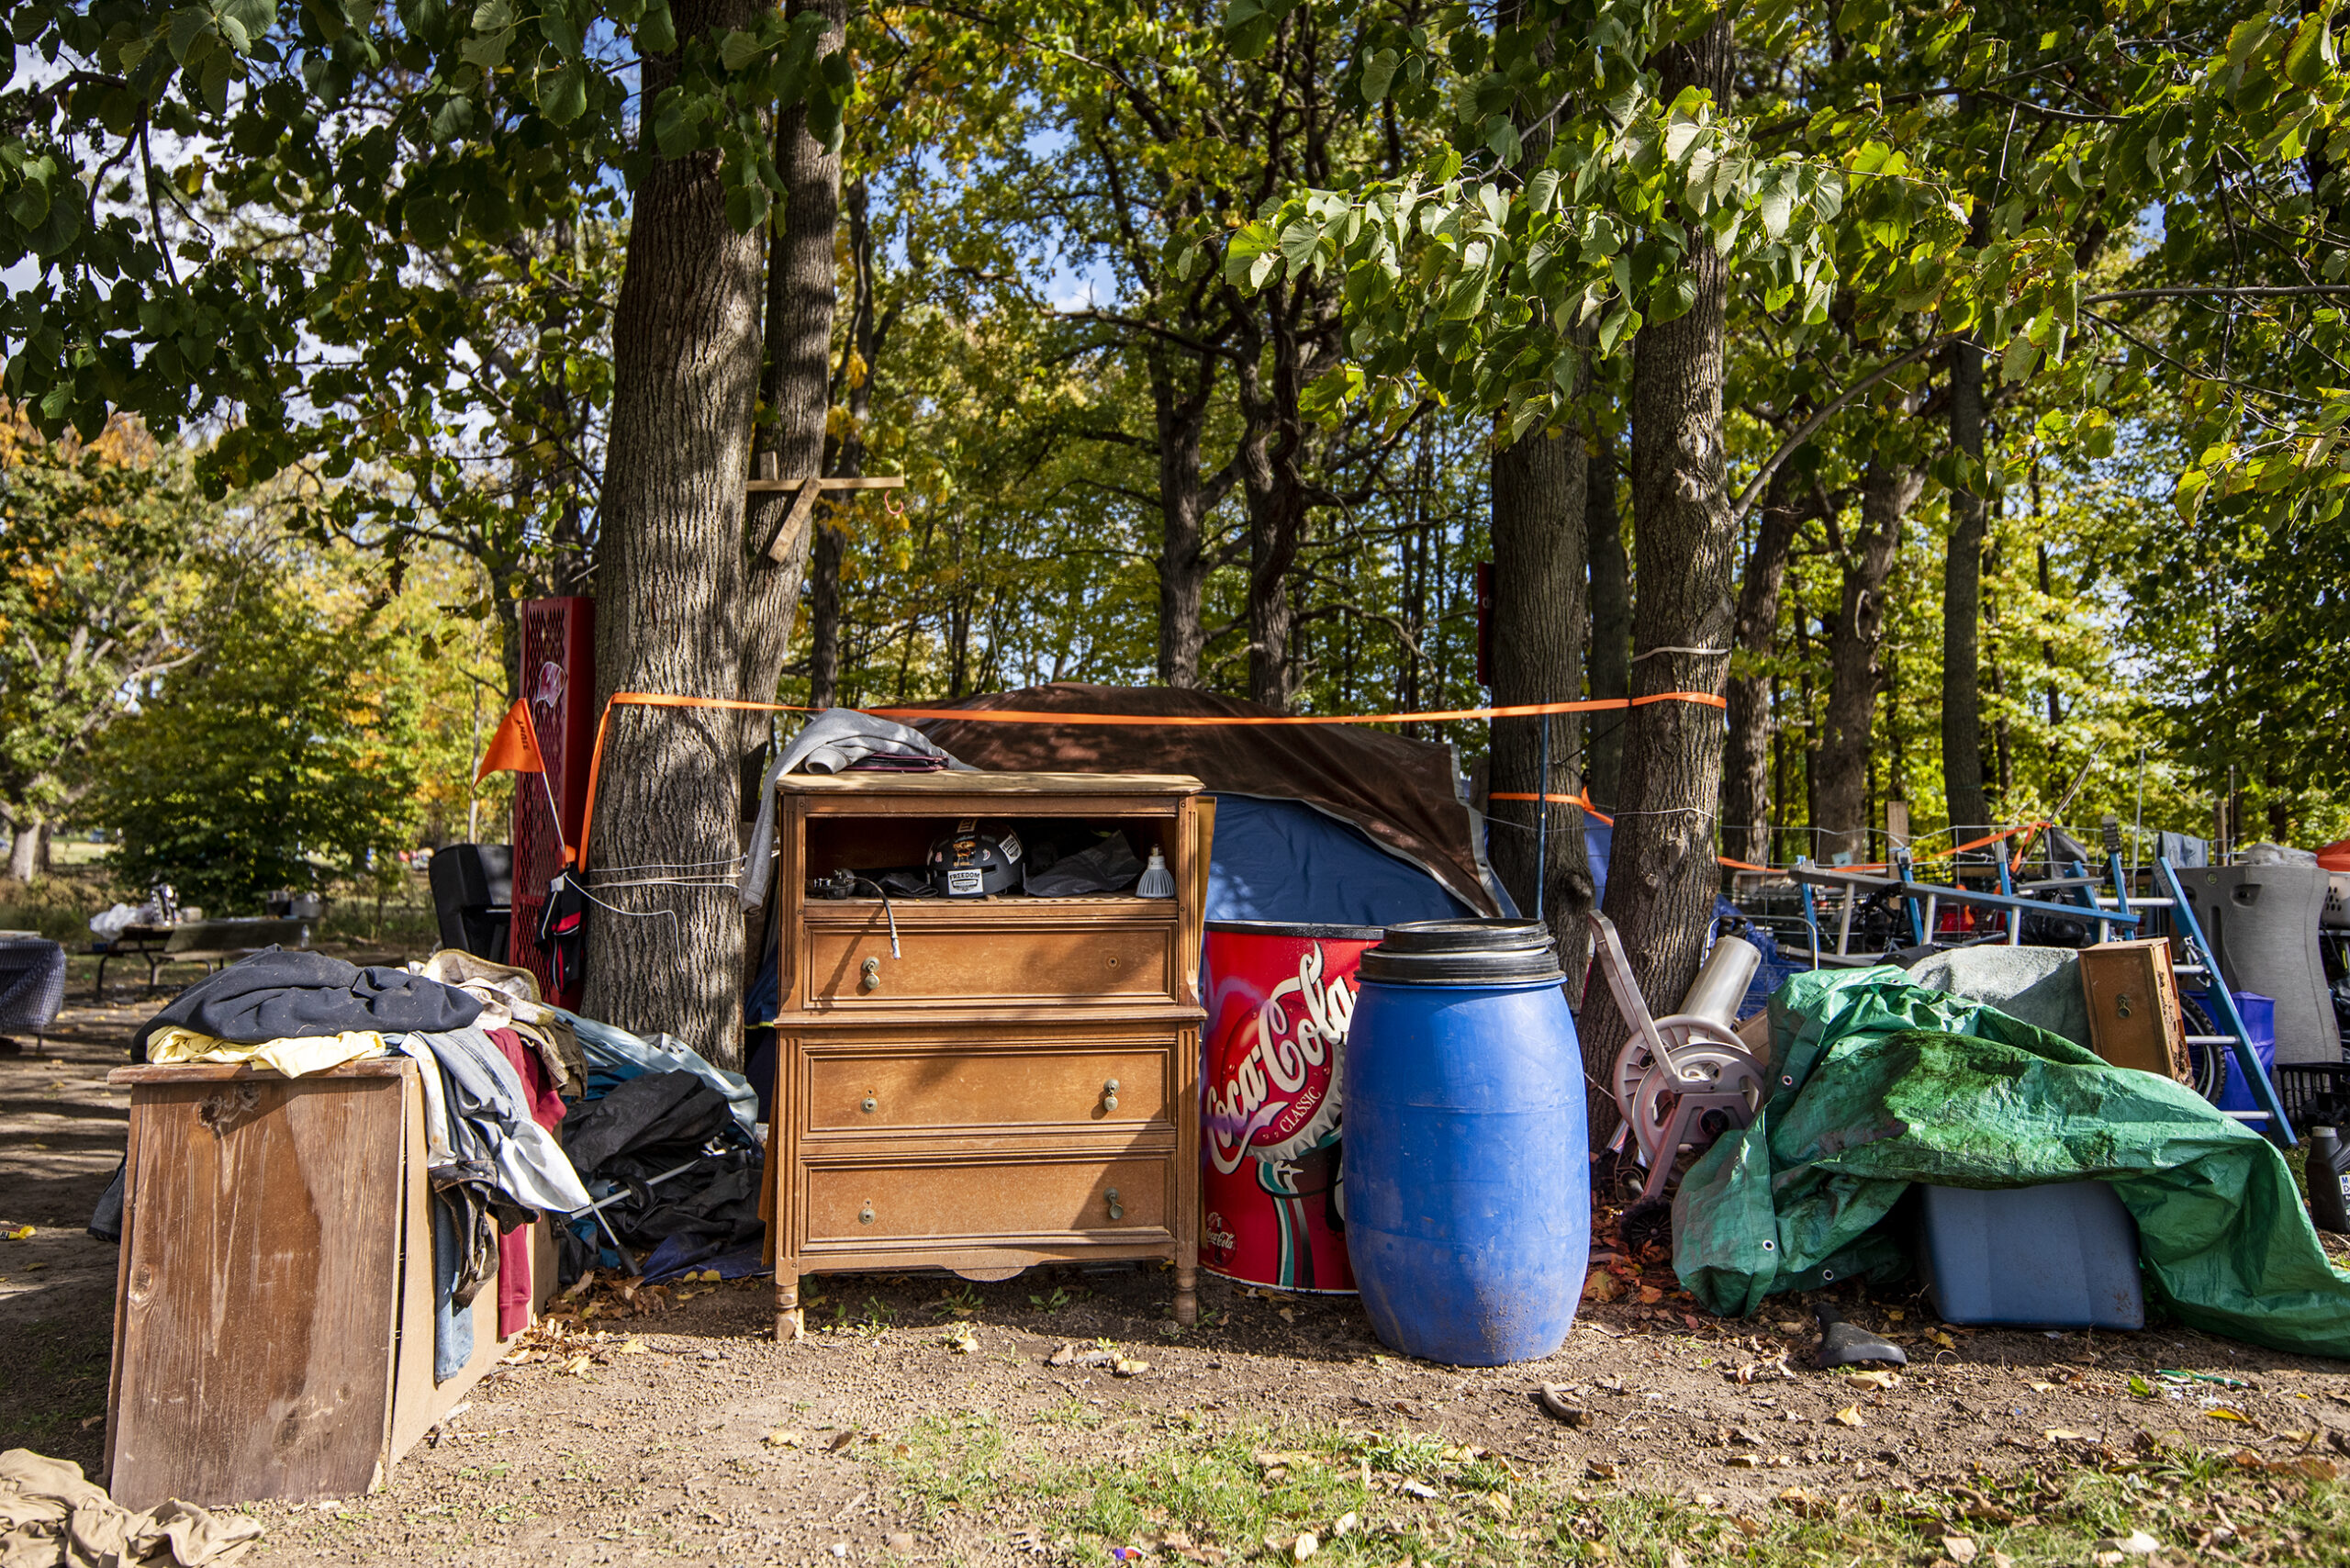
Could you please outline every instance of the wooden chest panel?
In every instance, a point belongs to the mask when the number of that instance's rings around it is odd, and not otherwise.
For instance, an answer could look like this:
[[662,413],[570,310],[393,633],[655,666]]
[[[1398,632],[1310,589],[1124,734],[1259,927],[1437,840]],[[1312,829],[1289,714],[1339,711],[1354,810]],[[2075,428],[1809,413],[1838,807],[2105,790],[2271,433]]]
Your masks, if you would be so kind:
[[[899,956],[892,956],[890,925],[878,904],[813,905],[807,915],[805,1004],[810,1010],[867,1012],[1040,1002],[1102,1007],[1177,1000],[1176,923],[1172,914],[1120,915],[1103,910],[1049,912],[990,901],[957,910],[927,906],[898,912]],[[1125,909],[1143,901],[1106,901]]]
[[178,1494],[207,1501],[352,1495],[365,1491],[384,1452],[390,1384],[402,1186],[403,1083],[397,1074],[291,1081],[272,1076],[143,1088],[134,1113],[117,1328],[116,1399],[110,1445],[111,1491],[123,1506],[145,1509]]
[[810,1166],[805,1175],[808,1241],[861,1244],[948,1238],[979,1244],[1042,1238],[1145,1239],[1169,1233],[1170,1164],[1163,1156],[1105,1159],[963,1161],[878,1167]]
[[1002,1046],[962,1050],[812,1052],[808,1055],[802,1127],[811,1134],[876,1132],[912,1129],[1009,1129],[1041,1126],[1116,1127],[1169,1126],[1174,1047],[1172,1043],[1055,1051]]

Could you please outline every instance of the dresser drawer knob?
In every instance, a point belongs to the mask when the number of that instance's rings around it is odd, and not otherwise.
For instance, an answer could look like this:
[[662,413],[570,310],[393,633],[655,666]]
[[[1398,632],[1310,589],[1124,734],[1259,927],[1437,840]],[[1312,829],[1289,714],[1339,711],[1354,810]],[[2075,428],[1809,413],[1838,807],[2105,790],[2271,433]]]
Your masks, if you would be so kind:
[[874,1211],[869,1200],[862,1207],[858,1217],[861,1224],[869,1225],[874,1222]]
[[1113,1221],[1122,1220],[1124,1213],[1117,1189],[1110,1188],[1105,1193],[1109,1218]]
[[1118,1107],[1118,1092],[1120,1086],[1119,1081],[1113,1078],[1105,1081],[1102,1094],[1102,1103],[1106,1111],[1114,1112]]
[[868,1095],[862,1100],[860,1107],[864,1113],[870,1114],[878,1112],[878,1098]]
[[878,990],[880,983],[880,961],[878,957],[867,957],[861,965],[860,990],[869,992]]

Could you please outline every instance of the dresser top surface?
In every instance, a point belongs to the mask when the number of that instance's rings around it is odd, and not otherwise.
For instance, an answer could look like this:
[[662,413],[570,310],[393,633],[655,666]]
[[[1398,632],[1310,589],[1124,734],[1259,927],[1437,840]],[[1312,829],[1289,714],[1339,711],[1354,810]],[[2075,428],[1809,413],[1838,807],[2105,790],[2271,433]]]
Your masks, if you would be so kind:
[[1050,798],[1116,796],[1183,796],[1200,793],[1203,787],[1198,778],[1182,775],[987,772],[947,771],[914,774],[866,771],[830,775],[788,775],[778,780],[778,790],[812,797],[913,799],[968,796]]

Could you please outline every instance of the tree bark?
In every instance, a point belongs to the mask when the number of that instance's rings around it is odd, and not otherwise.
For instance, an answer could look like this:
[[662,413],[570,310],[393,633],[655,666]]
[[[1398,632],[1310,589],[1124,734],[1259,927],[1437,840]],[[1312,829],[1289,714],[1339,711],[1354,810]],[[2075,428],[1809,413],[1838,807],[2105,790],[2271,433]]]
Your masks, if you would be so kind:
[[[1579,431],[1549,436],[1537,430],[1493,455],[1491,469],[1491,534],[1494,563],[1493,695],[1497,705],[1576,700],[1582,692],[1585,572],[1583,522],[1587,474],[1585,448]],[[1557,941],[1571,995],[1578,993],[1588,954],[1587,914],[1594,902],[1579,806],[1489,798],[1491,863],[1524,916],[1534,915],[1539,875],[1544,916]],[[1577,794],[1577,715],[1564,712],[1549,719],[1549,773],[1542,770],[1544,720],[1528,718],[1496,720],[1492,732],[1490,785],[1493,794]],[[1546,853],[1538,858],[1538,839],[1546,839]]]
[[1886,615],[1886,586],[1897,559],[1908,513],[1923,489],[1925,476],[1920,470],[1873,462],[1861,478],[1861,529],[1846,541],[1839,615],[1830,640],[1830,682],[1818,764],[1818,842],[1823,860],[1843,852],[1856,862],[1873,862],[1869,794],[1874,705],[1885,682],[1881,655]]
[[1308,436],[1300,404],[1304,387],[1320,369],[1320,354],[1302,338],[1300,323],[1315,324],[1325,313],[1323,301],[1294,282],[1262,296],[1262,314],[1241,331],[1244,353],[1237,380],[1238,401],[1246,428],[1237,463],[1249,523],[1249,567],[1247,599],[1249,698],[1283,712],[1294,702],[1299,677],[1292,636],[1296,617],[1290,577],[1307,533],[1309,495],[1304,475]]
[[1774,801],[1771,789],[1772,740],[1774,726],[1770,700],[1772,681],[1763,666],[1774,644],[1781,597],[1793,542],[1804,512],[1793,504],[1794,477],[1789,465],[1783,465],[1771,482],[1757,514],[1756,534],[1740,578],[1732,642],[1733,662],[1727,689],[1726,757],[1722,812],[1724,856],[1755,864],[1771,863]]
[[[1684,263],[1696,286],[1693,307],[1677,319],[1643,327],[1634,343],[1631,400],[1634,550],[1639,588],[1635,606],[1632,696],[1683,690],[1718,695],[1725,684],[1735,536],[1723,468],[1726,266],[1699,229]],[[1619,930],[1637,982],[1654,1013],[1671,1013],[1695,977],[1718,885],[1714,833],[1723,753],[1722,714],[1710,707],[1675,700],[1630,709],[1626,725],[1620,813],[1615,831],[1605,908]],[[1686,86],[1707,90],[1725,113],[1731,96],[1731,23],[1724,13],[1692,42],[1662,50],[1660,95],[1669,103]],[[1604,1001],[1585,1008],[1584,1057],[1593,1080],[1605,1084],[1628,1029],[1613,1005]],[[1591,1114],[1595,1137],[1617,1120],[1613,1103],[1597,1095]]]
[[[730,224],[715,153],[655,160],[634,198],[623,278],[613,322],[614,384],[603,494],[596,645],[599,700],[622,689],[718,699],[772,696],[800,576],[766,561],[756,523],[746,531],[744,492],[760,382],[760,238]],[[588,920],[586,1011],[641,1035],[667,1030],[721,1065],[739,1062],[744,926],[730,877],[697,875],[739,856],[740,760],[756,727],[729,711],[629,707],[610,711],[588,881],[599,902]],[[777,454],[791,474],[812,474],[820,454],[832,268],[829,222],[822,240],[824,299],[812,381],[815,442],[805,441],[808,384],[786,371],[777,388]],[[681,40],[756,25],[754,0],[681,0],[675,17]],[[645,61],[643,91],[655,95],[675,73],[674,57]],[[598,888],[598,882],[642,881],[628,867],[655,867],[681,885]],[[803,301],[786,301],[786,328],[803,327],[817,314]],[[782,349],[803,347],[788,330]]]
[[[1589,556],[1591,642],[1588,658],[1590,693],[1593,698],[1622,699],[1628,695],[1631,608],[1629,571],[1617,498],[1618,462],[1613,438],[1602,434],[1590,455],[1585,510],[1585,530]],[[1596,712],[1587,727],[1588,793],[1597,808],[1609,812],[1618,801],[1625,711]]]
[[[1955,842],[1965,842],[1987,831],[1981,737],[1979,638],[1981,565],[1989,511],[1985,497],[1969,488],[1958,488],[1951,498],[1952,528],[1944,570],[1942,727],[1945,793]],[[1951,441],[1955,452],[1979,467],[1985,452],[1982,351],[1962,337],[1949,348]]]

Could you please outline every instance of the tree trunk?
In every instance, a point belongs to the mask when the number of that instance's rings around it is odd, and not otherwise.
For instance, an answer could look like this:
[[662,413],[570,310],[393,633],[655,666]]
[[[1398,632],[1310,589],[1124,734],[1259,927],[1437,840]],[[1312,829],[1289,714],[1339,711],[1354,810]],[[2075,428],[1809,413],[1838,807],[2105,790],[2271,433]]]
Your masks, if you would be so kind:
[[1756,534],[1740,579],[1732,645],[1735,650],[1727,692],[1727,751],[1722,812],[1724,856],[1755,864],[1771,863],[1774,802],[1771,789],[1773,724],[1770,676],[1762,668],[1774,644],[1782,592],[1794,539],[1804,512],[1792,504],[1795,479],[1787,464],[1774,474],[1757,514]]
[[[1285,712],[1294,700],[1298,672],[1292,641],[1295,612],[1289,580],[1305,535],[1309,510],[1304,476],[1305,429],[1299,400],[1309,375],[1292,319],[1312,308],[1296,296],[1304,286],[1293,284],[1263,296],[1264,319],[1244,332],[1245,353],[1238,377],[1238,399],[1246,427],[1238,465],[1249,523],[1250,547],[1247,603],[1248,635],[1248,697],[1253,700]],[[1270,359],[1260,351],[1270,340]]]
[[[1496,705],[1576,700],[1582,691],[1586,457],[1580,431],[1550,436],[1537,431],[1493,454],[1491,473],[1491,534],[1494,563],[1493,694]],[[1558,944],[1571,994],[1578,994],[1588,951],[1586,914],[1594,903],[1579,807],[1538,801],[1489,799],[1491,865],[1524,916],[1535,913],[1538,874],[1541,880],[1540,906]],[[1549,718],[1549,773],[1542,769],[1543,719],[1499,719],[1493,723],[1490,781],[1492,794],[1577,794],[1577,714],[1564,713]],[[1548,817],[1547,853],[1538,861],[1538,828]]]
[[[846,349],[838,379],[844,388],[847,415],[836,437],[826,441],[826,473],[838,477],[862,477],[866,445],[862,434],[870,415],[873,382],[880,352],[869,216],[869,186],[861,177],[850,186],[847,198],[849,252],[855,278]],[[842,575],[849,536],[839,518],[845,508],[821,501],[811,553],[810,705],[822,710],[840,702],[842,644]]]
[[13,881],[28,887],[37,883],[50,863],[47,850],[50,825],[38,813],[27,812],[13,825],[7,874]]
[[[729,222],[715,153],[653,160],[634,199],[623,278],[613,323],[614,383],[603,493],[596,653],[599,700],[622,689],[718,699],[772,696],[796,591],[778,592],[782,571],[756,554],[765,536],[746,524],[744,495],[760,377],[759,235],[738,233]],[[740,759],[755,727],[733,711],[628,707],[610,711],[588,880],[599,902],[588,922],[586,1011],[640,1035],[668,1030],[719,1064],[739,1062],[744,927],[731,878],[666,872],[687,885],[596,888],[596,882],[643,880],[625,867],[726,867],[739,855]],[[806,386],[785,375],[777,399],[779,460],[808,475],[820,456],[831,271],[830,232],[822,239],[825,301],[813,375],[815,443],[804,442]],[[676,18],[681,40],[756,25],[754,0],[681,0]],[[647,60],[643,91],[655,95],[675,73],[674,58]],[[813,312],[784,310],[787,328]]]
[[[774,211],[766,253],[764,358],[757,395],[767,417],[759,428],[758,474],[768,478],[820,476],[824,458],[836,285],[835,242],[839,213],[840,156],[809,137],[804,106],[791,106],[778,117],[774,158],[786,191]],[[749,576],[741,687],[745,698],[772,701],[788,655],[811,554],[811,529],[804,524],[782,543],[780,561],[767,547],[791,511],[790,493],[765,493],[747,510]],[[790,0],[787,13],[819,12],[827,18],[822,52],[844,47],[846,0]],[[765,725],[755,717],[744,722],[744,749]]]
[[1922,471],[1872,463],[1861,480],[1861,530],[1846,543],[1839,615],[1830,643],[1830,683],[1818,759],[1819,854],[1824,861],[1841,852],[1856,862],[1873,862],[1869,795],[1874,704],[1884,683],[1880,660],[1886,616],[1886,587],[1898,556],[1907,513],[1922,491],[1925,476]]
[[1159,608],[1158,676],[1163,685],[1192,689],[1201,685],[1200,666],[1205,641],[1202,612],[1208,566],[1203,532],[1211,502],[1202,476],[1202,448],[1209,402],[1216,374],[1216,359],[1207,354],[1195,355],[1187,365],[1171,347],[1156,342],[1147,351],[1156,424],[1162,530],[1158,566]]
[[[1985,799],[1981,734],[1979,643],[1981,559],[1987,529],[1988,507],[1983,495],[1960,487],[1951,497],[1952,529],[1944,573],[1942,724],[1945,791],[1955,842],[1965,842],[1987,831],[1988,811]],[[1949,348],[1951,440],[1954,452],[1979,467],[1985,452],[1982,351],[1961,338]]]
[[[1696,287],[1692,308],[1676,319],[1642,328],[1634,343],[1631,392],[1634,551],[1639,588],[1635,608],[1632,696],[1683,690],[1718,695],[1725,684],[1735,537],[1724,476],[1725,265],[1700,231],[1684,264]],[[1620,814],[1615,833],[1605,907],[1619,930],[1637,983],[1655,1014],[1672,1013],[1696,975],[1718,886],[1714,832],[1723,752],[1722,714],[1709,706],[1662,700],[1629,710],[1625,735]],[[1686,86],[1709,91],[1719,112],[1729,112],[1731,85],[1731,24],[1725,13],[1690,43],[1660,50],[1661,100],[1670,102]],[[1592,1079],[1605,1084],[1628,1030],[1614,1006],[1604,1000],[1585,1009],[1584,1058]],[[1593,1134],[1611,1130],[1617,1117],[1612,1102],[1600,1095],[1593,1101]]]
[[[1618,461],[1612,436],[1601,435],[1589,458],[1585,521],[1589,557],[1591,639],[1588,663],[1591,697],[1621,700],[1628,695],[1631,607],[1629,572],[1617,499]],[[1596,712],[1587,729],[1588,793],[1598,809],[1610,812],[1618,801],[1625,711]]]

